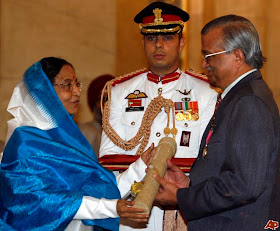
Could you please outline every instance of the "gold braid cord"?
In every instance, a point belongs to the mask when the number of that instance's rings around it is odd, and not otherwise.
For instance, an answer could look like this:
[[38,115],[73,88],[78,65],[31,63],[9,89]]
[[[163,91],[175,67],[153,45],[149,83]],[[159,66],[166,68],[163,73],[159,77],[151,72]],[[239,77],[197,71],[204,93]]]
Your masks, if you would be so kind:
[[[174,116],[174,109],[172,100],[163,98],[161,94],[152,100],[148,106],[145,112],[142,120],[141,125],[137,133],[133,138],[128,141],[123,140],[112,127],[109,120],[110,116],[111,94],[112,84],[117,80],[122,77],[109,81],[105,86],[102,92],[101,101],[101,105],[103,105],[102,99],[105,92],[108,91],[108,100],[105,104],[103,108],[101,106],[102,116],[102,126],[104,131],[113,143],[119,147],[124,150],[131,150],[135,148],[139,143],[140,145],[136,153],[137,156],[142,153],[146,147],[150,137],[152,123],[156,117],[160,112],[163,106],[168,116],[168,121],[169,123],[169,116],[170,108],[172,108]],[[173,115],[173,127],[175,130],[175,120]],[[168,128],[168,123],[167,125]]]

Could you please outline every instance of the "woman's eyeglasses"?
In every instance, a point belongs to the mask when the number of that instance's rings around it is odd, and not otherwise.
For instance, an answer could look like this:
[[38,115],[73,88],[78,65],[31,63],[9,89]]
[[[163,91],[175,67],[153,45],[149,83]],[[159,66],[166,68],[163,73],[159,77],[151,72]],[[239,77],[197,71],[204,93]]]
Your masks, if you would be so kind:
[[76,85],[80,90],[81,92],[82,87],[82,83],[78,81],[77,82],[65,83],[57,84],[53,84],[53,86],[57,86],[61,87],[66,91],[71,91],[72,93],[74,85]]

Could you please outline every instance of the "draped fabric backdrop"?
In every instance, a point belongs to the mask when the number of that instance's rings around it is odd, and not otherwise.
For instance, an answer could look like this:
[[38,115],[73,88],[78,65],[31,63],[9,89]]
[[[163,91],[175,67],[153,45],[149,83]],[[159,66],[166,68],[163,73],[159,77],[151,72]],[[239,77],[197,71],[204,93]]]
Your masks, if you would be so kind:
[[[69,60],[76,68],[78,76],[84,84],[80,111],[75,119],[80,122],[88,121],[92,118],[86,102],[86,90],[90,81],[98,75],[108,73],[118,76],[147,66],[142,46],[142,40],[138,27],[133,21],[134,16],[152,0],[135,1],[127,0],[112,0],[108,1],[100,0],[83,0],[79,1],[73,0],[27,0],[23,1],[13,0],[0,0],[0,99],[0,140],[4,140],[6,132],[6,122],[10,117],[6,110],[13,88],[22,76],[25,69],[37,60],[45,56],[58,56]],[[188,11],[191,18],[187,25],[187,29],[184,33],[188,42],[182,56],[182,69],[191,68],[198,71],[202,71],[200,67],[201,60],[200,49],[200,31],[204,24],[214,18],[227,14],[238,14],[249,18],[255,25],[259,33],[264,53],[268,60],[262,71],[265,79],[272,90],[279,106],[280,104],[280,81],[277,81],[278,65],[280,58],[279,32],[280,16],[280,0],[274,0],[173,0],[167,2],[180,6]]]

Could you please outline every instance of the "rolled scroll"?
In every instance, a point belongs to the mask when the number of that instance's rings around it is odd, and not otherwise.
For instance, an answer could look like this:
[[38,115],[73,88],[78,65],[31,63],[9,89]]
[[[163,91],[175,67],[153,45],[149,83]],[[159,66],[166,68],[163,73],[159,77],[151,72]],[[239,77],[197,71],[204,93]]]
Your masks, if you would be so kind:
[[149,214],[152,207],[153,202],[157,192],[159,188],[159,183],[154,179],[152,175],[155,173],[162,177],[164,176],[167,167],[166,160],[167,158],[171,159],[174,154],[175,154],[177,146],[175,140],[169,137],[165,137],[160,140],[160,141],[157,148],[156,153],[150,165],[147,173],[144,179],[144,183],[142,187],[140,192],[137,195],[135,199],[135,203],[133,207],[146,209],[148,211],[144,214]]

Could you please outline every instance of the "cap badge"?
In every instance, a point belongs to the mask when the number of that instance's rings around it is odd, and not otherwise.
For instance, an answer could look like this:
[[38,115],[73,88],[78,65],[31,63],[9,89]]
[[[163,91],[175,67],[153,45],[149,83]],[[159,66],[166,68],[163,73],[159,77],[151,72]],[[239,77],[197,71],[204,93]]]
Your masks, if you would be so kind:
[[163,18],[161,16],[162,10],[158,8],[155,8],[153,11],[155,17],[154,21],[155,23],[159,23],[163,22]]

